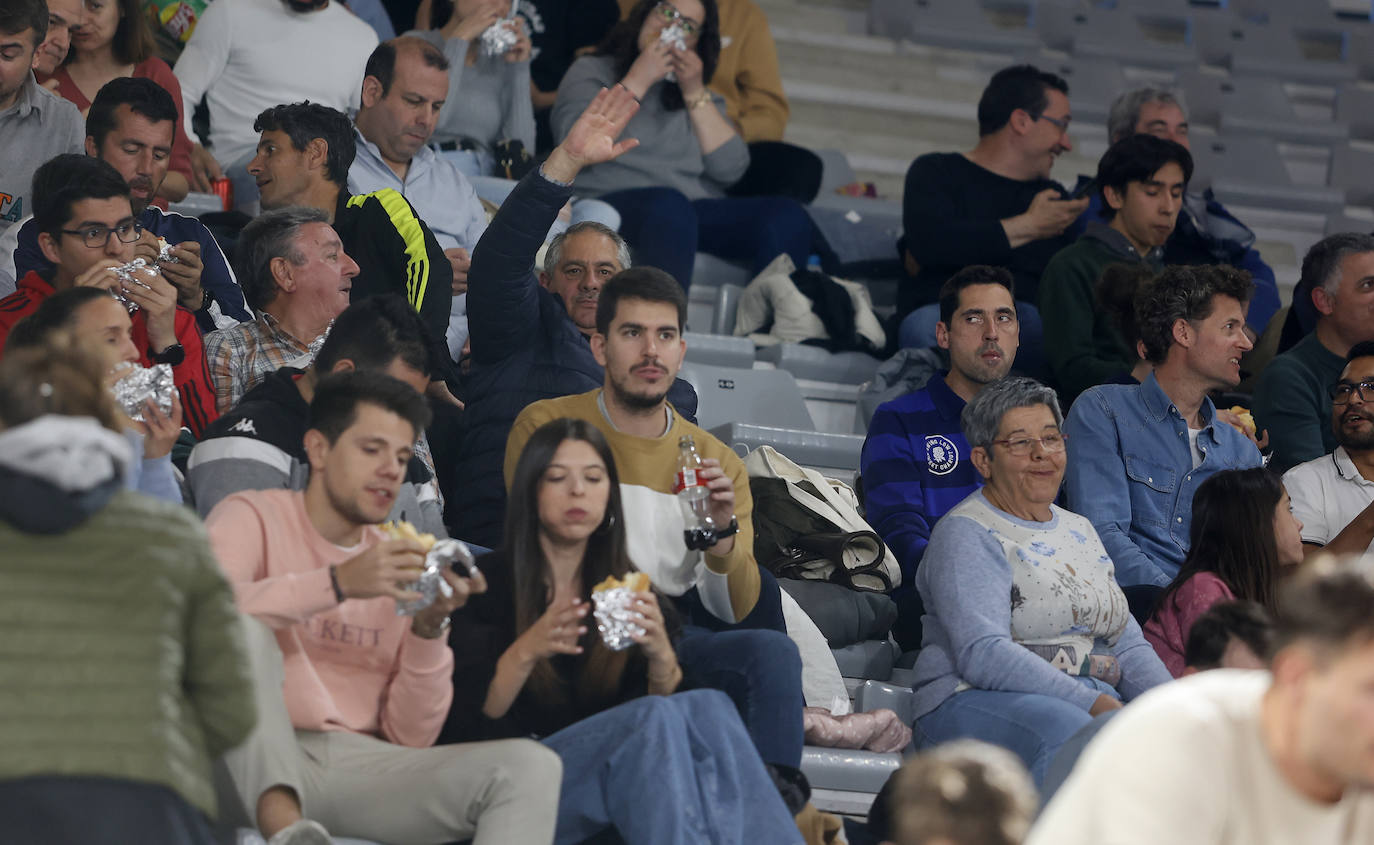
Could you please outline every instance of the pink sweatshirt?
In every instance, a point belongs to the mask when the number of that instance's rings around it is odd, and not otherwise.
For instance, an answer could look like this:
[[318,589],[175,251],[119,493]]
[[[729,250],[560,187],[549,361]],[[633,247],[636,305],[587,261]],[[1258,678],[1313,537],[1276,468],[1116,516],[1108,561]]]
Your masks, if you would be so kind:
[[427,640],[410,634],[411,617],[396,616],[393,598],[335,600],[328,572],[329,565],[342,563],[384,538],[380,528],[365,528],[361,545],[350,550],[339,547],[322,537],[308,518],[302,491],[265,490],[236,493],[219,502],[206,521],[211,543],[234,590],[240,611],[255,617],[274,630],[284,658],[284,698],[295,728],[314,731],[341,730],[373,735],[409,747],[429,747],[437,737],[451,704],[453,657],[445,638]]
[[1173,676],[1179,678],[1185,667],[1184,655],[1188,635],[1194,622],[1216,603],[1233,599],[1235,595],[1224,581],[1211,572],[1201,572],[1190,576],[1166,602],[1167,606],[1158,607],[1143,629],[1144,635]]

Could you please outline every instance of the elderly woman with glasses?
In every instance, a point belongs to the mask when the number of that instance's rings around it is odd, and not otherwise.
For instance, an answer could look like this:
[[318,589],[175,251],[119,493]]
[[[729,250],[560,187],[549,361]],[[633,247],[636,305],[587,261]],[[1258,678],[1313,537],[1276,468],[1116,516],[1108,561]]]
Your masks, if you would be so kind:
[[1172,677],[1143,636],[1114,577],[1113,565],[1089,520],[1053,504],[1064,474],[1066,455],[1061,413],[1054,391],[1030,379],[1010,376],[986,386],[965,408],[960,421],[971,448],[970,459],[986,483],[937,522],[915,580],[925,606],[923,647],[916,662],[916,735],[927,746],[966,736],[1004,746],[1021,757],[1039,784],[1057,747],[1094,718]]
[[805,267],[812,250],[813,226],[805,209],[796,200],[780,197],[726,197],[726,190],[743,176],[751,161],[748,146],[726,114],[725,100],[708,89],[722,50],[717,0],[639,0],[593,55],[582,57],[571,65],[560,85],[550,119],[556,141],[561,141],[600,90],[620,84],[638,99],[640,106],[623,135],[638,140],[639,146],[613,160],[583,169],[574,188],[579,195],[599,197],[621,213],[621,233],[632,248],[636,264],[659,267],[672,275],[685,287],[689,284],[697,250],[746,263],[756,272],[785,252],[799,269]]

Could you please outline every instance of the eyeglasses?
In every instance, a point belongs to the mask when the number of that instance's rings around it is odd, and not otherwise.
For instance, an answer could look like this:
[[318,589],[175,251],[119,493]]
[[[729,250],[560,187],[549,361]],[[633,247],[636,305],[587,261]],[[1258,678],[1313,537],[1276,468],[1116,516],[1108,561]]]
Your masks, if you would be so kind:
[[686,37],[693,38],[700,34],[701,24],[685,16],[675,7],[665,0],[665,2],[660,2],[655,6],[654,10],[663,20],[669,24],[676,22],[682,29]]
[[994,444],[1004,445],[1011,456],[1022,457],[1031,454],[1033,444],[1038,443],[1043,451],[1047,453],[1059,453],[1065,450],[1068,434],[1056,433],[1037,438],[1021,438],[993,441]]
[[104,226],[94,225],[80,229],[60,229],[62,233],[80,236],[84,245],[88,248],[95,249],[102,249],[107,245],[111,234],[115,235],[121,243],[132,243],[139,240],[143,232],[143,225],[136,221],[131,220],[119,224],[113,228]]
[[1365,381],[1357,384],[1342,382],[1333,385],[1328,388],[1328,394],[1334,404],[1348,404],[1353,394],[1357,394],[1362,401],[1374,401],[1374,382]]
[[1037,120],[1044,120],[1050,123],[1056,127],[1062,132],[1067,132],[1069,129],[1071,117],[1061,118],[1057,118],[1042,114],[1036,117]]

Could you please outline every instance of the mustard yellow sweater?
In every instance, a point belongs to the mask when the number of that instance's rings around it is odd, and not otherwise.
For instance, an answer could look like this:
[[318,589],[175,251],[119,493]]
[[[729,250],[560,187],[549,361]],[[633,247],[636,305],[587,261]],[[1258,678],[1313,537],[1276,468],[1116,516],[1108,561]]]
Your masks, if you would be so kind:
[[[681,595],[695,585],[706,608],[725,622],[739,622],[753,609],[759,595],[760,579],[753,553],[752,505],[748,476],[742,460],[723,442],[674,413],[672,427],[662,436],[650,439],[616,432],[598,407],[599,389],[585,393],[540,401],[527,406],[516,419],[507,441],[504,470],[508,488],[517,462],[530,435],[543,424],[559,418],[583,419],[599,428],[610,444],[619,478],[629,554],[637,567],[649,575],[656,588],[669,595]],[[725,557],[688,550],[684,540],[684,519],[672,488],[676,470],[679,438],[691,434],[702,458],[716,458],[734,483],[739,530],[732,550]]]

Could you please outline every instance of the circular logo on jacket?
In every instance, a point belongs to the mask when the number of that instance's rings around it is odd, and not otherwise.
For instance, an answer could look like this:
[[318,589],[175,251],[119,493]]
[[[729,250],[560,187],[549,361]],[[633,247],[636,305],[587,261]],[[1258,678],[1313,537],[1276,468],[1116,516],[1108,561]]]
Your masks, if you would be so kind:
[[931,435],[926,438],[925,444],[926,458],[929,471],[935,475],[942,475],[947,474],[953,470],[959,461],[959,457],[957,449],[952,441],[943,435]]

